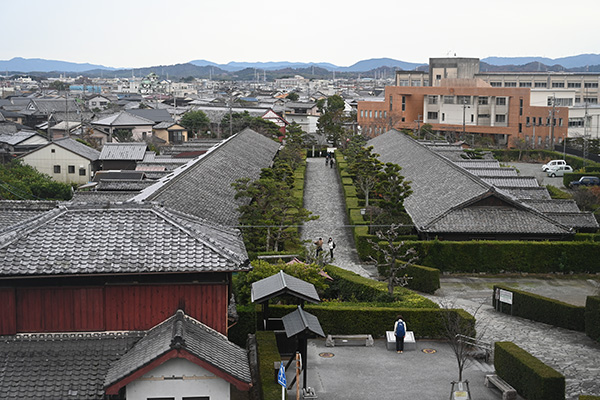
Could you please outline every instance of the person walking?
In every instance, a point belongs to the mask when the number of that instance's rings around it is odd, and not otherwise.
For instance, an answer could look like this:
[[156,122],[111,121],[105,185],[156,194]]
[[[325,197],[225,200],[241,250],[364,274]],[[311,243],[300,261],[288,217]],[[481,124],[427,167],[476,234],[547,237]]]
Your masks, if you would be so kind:
[[313,243],[316,245],[316,258],[318,258],[321,251],[322,253],[323,249],[323,241],[321,237],[319,237],[319,239]]
[[332,156],[329,162],[330,166],[330,168],[331,168],[335,167],[334,166],[335,161],[333,157]]
[[332,237],[329,237],[327,244],[329,249],[330,254],[330,258],[333,259],[334,255],[334,250],[336,246],[334,241],[333,241]]
[[403,320],[403,317],[399,314],[394,325],[394,331],[396,339],[396,349],[397,353],[402,353],[404,348],[404,340],[406,333],[406,324]]

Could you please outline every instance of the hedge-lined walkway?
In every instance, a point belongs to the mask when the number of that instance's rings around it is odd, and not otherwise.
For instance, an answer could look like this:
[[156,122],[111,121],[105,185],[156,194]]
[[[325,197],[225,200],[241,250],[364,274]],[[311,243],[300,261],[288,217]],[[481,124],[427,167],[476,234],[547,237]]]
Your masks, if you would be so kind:
[[[428,298],[439,303],[449,302],[454,308],[461,308],[472,314],[482,305],[476,315],[478,326],[478,332],[483,333],[483,340],[492,342],[499,341],[511,341],[545,363],[564,375],[566,379],[566,400],[577,400],[580,394],[600,394],[600,345],[589,338],[582,332],[573,331],[497,312],[491,305],[491,285],[489,290],[481,290],[479,296],[464,291],[470,291],[468,283],[459,289],[450,289],[451,286],[445,286],[442,278],[442,289],[436,292],[436,295],[423,295]],[[478,282],[479,286],[486,283]],[[467,282],[471,278],[465,278]]]
[[[324,240],[323,250],[326,255],[325,262],[329,263],[354,272],[365,277],[373,277],[376,273],[375,268],[360,263],[357,255],[351,230],[348,225],[341,185],[336,168],[331,168],[325,165],[325,158],[307,158],[307,164],[305,182],[304,207],[321,218],[304,224],[301,234],[303,240],[308,240],[312,243],[320,237]],[[334,259],[330,263],[329,252],[326,243],[329,237],[333,238],[336,245],[334,252]]]

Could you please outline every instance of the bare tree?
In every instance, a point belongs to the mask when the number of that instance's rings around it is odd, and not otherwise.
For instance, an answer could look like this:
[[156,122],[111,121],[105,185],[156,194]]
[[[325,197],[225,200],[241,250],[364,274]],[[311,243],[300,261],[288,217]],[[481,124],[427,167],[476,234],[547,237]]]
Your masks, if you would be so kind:
[[492,344],[482,340],[485,330],[485,324],[478,322],[476,318],[483,305],[483,303],[478,306],[472,314],[464,310],[460,310],[455,308],[453,303],[443,301],[439,304],[443,311],[440,315],[444,335],[448,341],[455,355],[458,366],[458,382],[463,381],[463,371],[472,361],[474,356],[483,353],[487,359],[491,356],[492,348]]
[[389,296],[393,296],[394,286],[406,286],[410,278],[405,274],[401,275],[401,271],[405,270],[408,266],[413,264],[417,259],[415,248],[409,248],[404,241],[397,242],[399,234],[398,229],[403,226],[399,224],[392,224],[386,232],[378,231],[376,235],[382,241],[387,242],[383,245],[368,238],[368,241],[374,250],[381,254],[385,262],[381,263],[376,259],[371,256],[369,256],[376,264],[379,271],[379,267],[385,267],[385,274],[387,279]]

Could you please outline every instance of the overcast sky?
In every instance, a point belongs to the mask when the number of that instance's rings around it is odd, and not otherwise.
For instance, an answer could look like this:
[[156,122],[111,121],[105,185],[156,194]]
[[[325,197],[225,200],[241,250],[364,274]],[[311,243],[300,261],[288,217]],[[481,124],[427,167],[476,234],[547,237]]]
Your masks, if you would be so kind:
[[600,7],[598,0],[575,0],[567,2],[555,0],[433,0],[423,1],[381,0],[377,1],[325,0],[290,1],[286,0],[105,0],[99,1],[77,0],[2,0],[1,8],[2,44],[0,48],[0,60],[8,60],[14,57],[39,58],[118,67],[139,67],[176,64],[201,59],[222,63],[233,61],[259,62],[276,61],[305,62],[328,62],[341,66],[349,66],[360,60],[385,57],[411,62],[427,62],[429,57],[459,56],[484,58],[490,56],[541,56],[555,58],[585,53],[600,53],[600,26],[598,22]]

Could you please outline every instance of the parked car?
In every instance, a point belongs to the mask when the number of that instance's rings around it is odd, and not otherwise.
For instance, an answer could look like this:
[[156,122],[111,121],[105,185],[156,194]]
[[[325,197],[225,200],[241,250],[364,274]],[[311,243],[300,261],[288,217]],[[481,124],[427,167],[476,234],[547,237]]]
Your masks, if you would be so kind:
[[548,169],[547,172],[547,176],[552,177],[560,177],[564,176],[565,173],[572,173],[573,171],[572,167],[568,165],[557,165],[559,166],[554,166]]
[[569,187],[572,188],[577,188],[583,186],[591,186],[600,185],[600,178],[592,176],[583,176],[577,181],[573,181],[569,183]]
[[551,160],[551,161],[546,164],[545,163],[542,167],[542,171],[545,172],[547,172],[550,168],[563,165],[561,166],[567,165],[566,161],[564,160]]

